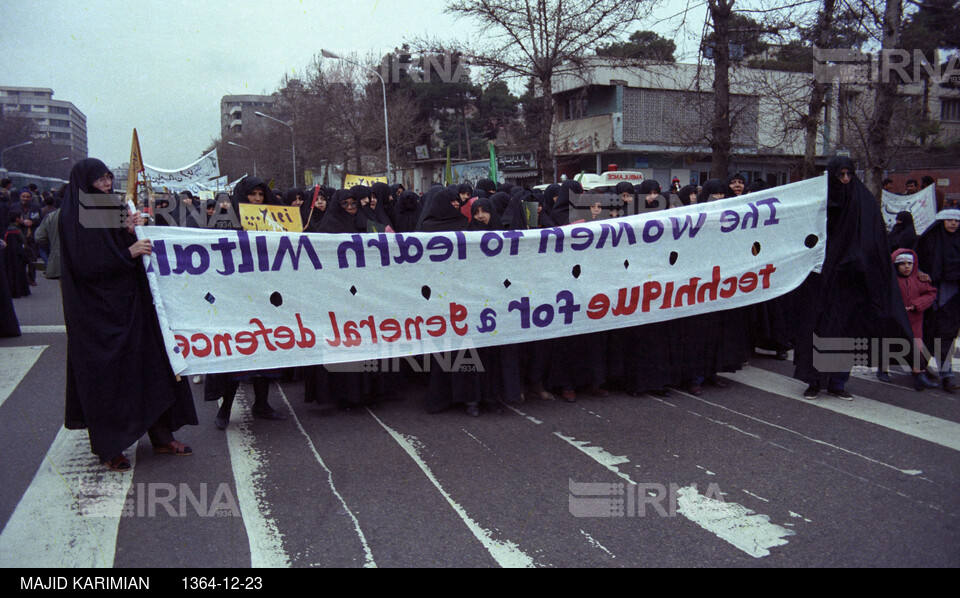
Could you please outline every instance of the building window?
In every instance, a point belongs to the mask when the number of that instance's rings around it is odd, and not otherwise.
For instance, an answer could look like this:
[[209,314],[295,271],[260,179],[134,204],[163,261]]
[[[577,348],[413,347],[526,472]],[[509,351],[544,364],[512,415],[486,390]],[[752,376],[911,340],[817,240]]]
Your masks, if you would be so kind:
[[568,98],[564,106],[564,120],[570,120],[583,118],[587,111],[587,98],[580,95]]
[[952,99],[946,100],[941,100],[941,121],[960,121],[960,99]]

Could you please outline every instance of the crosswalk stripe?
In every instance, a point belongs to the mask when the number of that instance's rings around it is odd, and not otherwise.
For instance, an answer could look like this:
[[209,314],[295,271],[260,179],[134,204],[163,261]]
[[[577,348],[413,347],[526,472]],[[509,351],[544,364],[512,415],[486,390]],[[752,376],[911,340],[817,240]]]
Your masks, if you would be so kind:
[[0,407],[6,401],[36,362],[39,357],[48,345],[34,346],[4,347],[0,348],[0,364],[4,364],[0,369]]
[[247,393],[242,384],[237,393],[233,407],[230,425],[226,431],[227,442],[237,490],[237,497],[248,538],[251,558],[251,568],[291,568],[290,556],[283,549],[282,536],[274,518],[269,516],[270,510],[267,500],[260,488],[260,481],[264,475],[261,470],[261,465],[266,459],[253,445],[253,434],[251,430],[252,416],[248,402],[244,399]]
[[[62,426],[40,467],[0,535],[0,564],[5,567],[48,568],[108,568],[113,566],[119,525],[132,481],[132,472],[124,473],[109,472],[90,451],[86,430],[66,430]],[[128,451],[131,464],[135,465],[136,450]]]
[[21,334],[57,333],[66,333],[65,325],[35,325],[33,326],[21,326],[20,328]]
[[765,391],[874,424],[955,450],[960,451],[960,424],[892,405],[858,396],[852,402],[833,400],[825,400],[823,396],[811,401],[802,398],[802,392],[807,385],[803,382],[772,372],[751,366],[747,366],[737,373],[725,373],[724,376],[742,384]]

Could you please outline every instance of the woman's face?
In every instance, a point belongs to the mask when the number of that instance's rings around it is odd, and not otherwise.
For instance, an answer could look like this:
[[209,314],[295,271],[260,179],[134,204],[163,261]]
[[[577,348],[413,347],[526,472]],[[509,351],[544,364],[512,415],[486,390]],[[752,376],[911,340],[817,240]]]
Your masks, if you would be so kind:
[[486,210],[481,207],[476,209],[474,215],[474,219],[483,224],[488,226],[490,219],[490,214]]
[[253,189],[247,193],[247,201],[252,204],[263,204],[265,200],[263,190],[258,187]]
[[316,209],[322,212],[326,210],[327,204],[327,199],[322,196],[318,196],[316,203]]
[[652,192],[645,196],[645,200],[648,205],[651,205],[657,202],[659,196],[659,192]]
[[628,204],[632,203],[633,199],[633,194],[629,193],[631,192],[624,192],[620,193],[620,198],[623,203]]
[[602,211],[601,202],[596,202],[590,205],[590,209],[591,217],[595,219],[599,217]]
[[697,202],[697,194],[696,192],[692,192],[689,197],[689,203],[692,204],[696,204]]
[[451,201],[451,204],[454,208],[459,209],[461,204],[460,201],[459,197]]
[[341,207],[350,215],[355,215],[358,210],[358,203],[356,199],[352,198],[347,198],[339,202]]
[[960,220],[944,220],[944,229],[949,233],[955,233],[960,227]]
[[291,203],[292,208],[293,207],[297,207],[301,206],[304,202],[303,196],[297,194]]
[[375,209],[378,203],[378,197],[374,194],[372,194],[369,199],[369,206],[371,209]]
[[852,179],[853,174],[850,169],[846,168],[841,168],[838,172],[837,176],[841,184],[848,184]]
[[745,182],[739,179],[735,179],[729,184],[730,188],[734,193],[734,194],[738,196],[742,194],[745,188]]
[[108,172],[104,174],[96,180],[93,184],[95,188],[103,193],[111,193],[112,191],[113,174]]
[[466,192],[460,192],[459,195],[461,202],[465,202],[470,199],[471,195],[470,193]]

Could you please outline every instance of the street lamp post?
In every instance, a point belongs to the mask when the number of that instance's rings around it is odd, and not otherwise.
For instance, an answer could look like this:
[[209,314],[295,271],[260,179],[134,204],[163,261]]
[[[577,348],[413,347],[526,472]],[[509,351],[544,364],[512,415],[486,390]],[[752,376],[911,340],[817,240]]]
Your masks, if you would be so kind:
[[387,103],[385,87],[385,82],[381,74],[375,70],[353,61],[342,57],[326,49],[321,49],[321,55],[327,58],[342,60],[365,69],[375,74],[381,81],[383,93],[386,153],[386,173],[389,180],[391,174],[390,161],[389,138],[389,131],[387,109]]
[[295,139],[294,130],[292,124],[283,121],[271,116],[258,111],[254,115],[269,119],[288,127],[291,132],[292,143],[293,171],[293,186],[297,187],[296,159],[295,146]]
[[5,170],[3,163],[3,154],[9,150],[30,145],[34,142],[32,141],[28,141],[22,143],[7,147],[0,150],[0,170]]
[[[253,155],[253,172],[255,179],[257,176],[256,155],[253,149],[248,147],[231,141],[227,141],[227,144],[250,151]],[[296,182],[294,179],[294,186]]]

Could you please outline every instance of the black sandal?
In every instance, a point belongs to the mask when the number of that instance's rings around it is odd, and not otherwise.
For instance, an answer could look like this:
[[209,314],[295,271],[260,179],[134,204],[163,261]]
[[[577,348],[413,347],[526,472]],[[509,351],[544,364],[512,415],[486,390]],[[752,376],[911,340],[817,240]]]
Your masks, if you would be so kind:
[[132,464],[122,453],[121,454],[107,461],[103,461],[102,464],[106,466],[111,471],[125,473],[132,470]]

